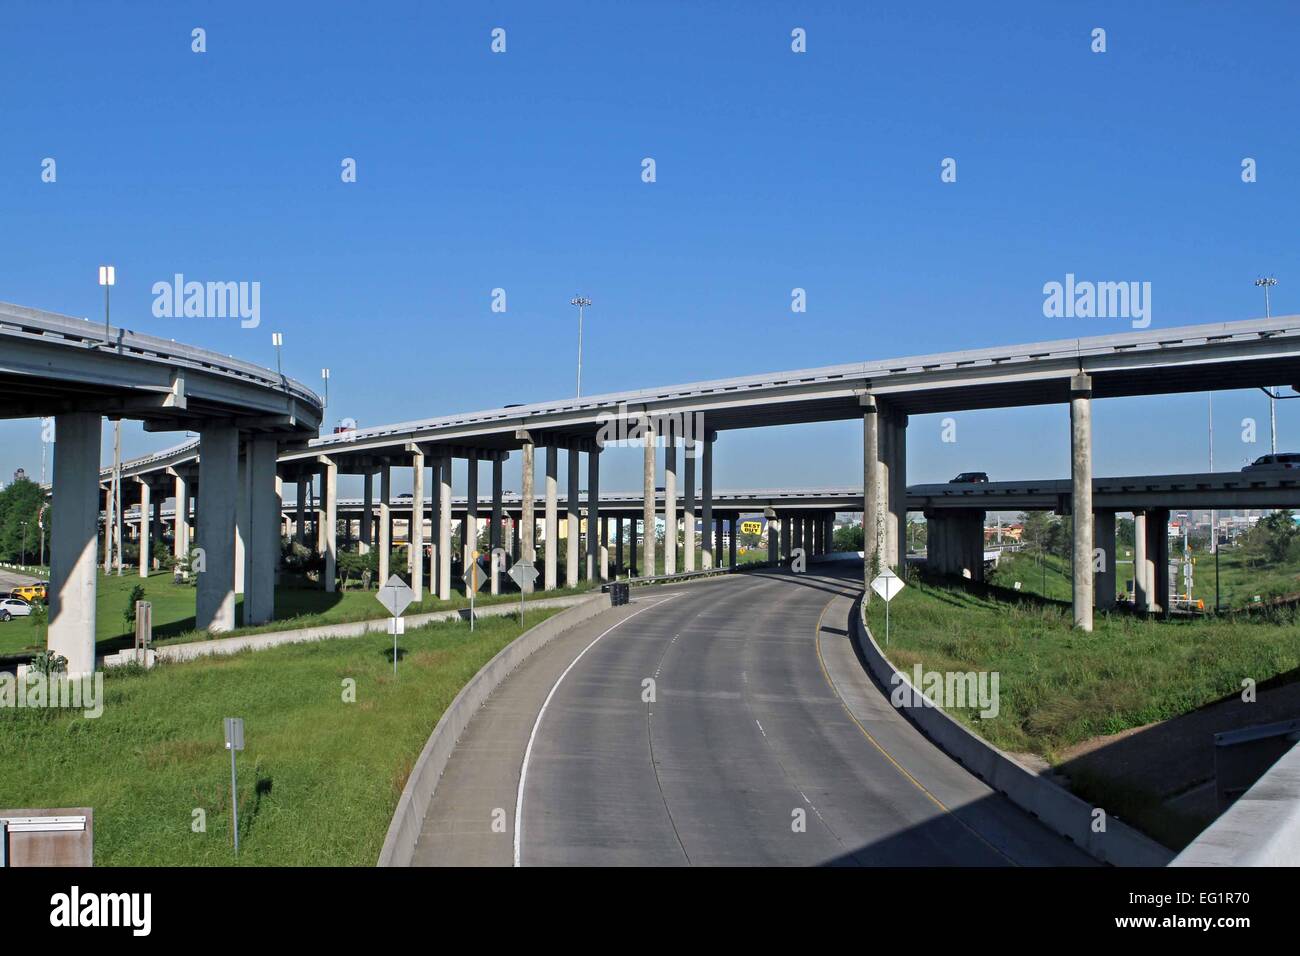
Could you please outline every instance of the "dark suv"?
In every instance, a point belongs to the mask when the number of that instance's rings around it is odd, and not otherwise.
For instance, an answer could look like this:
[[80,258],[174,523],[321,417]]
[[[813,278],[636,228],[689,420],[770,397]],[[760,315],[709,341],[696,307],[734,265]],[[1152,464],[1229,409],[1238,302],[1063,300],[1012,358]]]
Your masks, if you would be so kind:
[[955,477],[948,483],[989,483],[989,478],[986,472],[962,472]]

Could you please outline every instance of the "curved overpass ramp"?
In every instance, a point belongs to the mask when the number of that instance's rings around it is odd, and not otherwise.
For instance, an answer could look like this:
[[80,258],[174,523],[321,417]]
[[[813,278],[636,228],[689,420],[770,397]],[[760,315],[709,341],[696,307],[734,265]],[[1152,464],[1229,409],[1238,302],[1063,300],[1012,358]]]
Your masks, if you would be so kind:
[[948,759],[891,707],[860,666],[847,636],[854,582],[833,572],[807,575],[756,574],[639,594],[631,605],[606,612],[535,654],[506,681],[470,723],[435,792],[414,857],[417,865],[1083,865],[1093,861]]

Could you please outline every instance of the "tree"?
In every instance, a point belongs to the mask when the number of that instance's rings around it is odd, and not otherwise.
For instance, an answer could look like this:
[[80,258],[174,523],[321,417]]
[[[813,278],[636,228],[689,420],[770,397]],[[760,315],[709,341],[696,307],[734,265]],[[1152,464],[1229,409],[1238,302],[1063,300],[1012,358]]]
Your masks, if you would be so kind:
[[[0,492],[0,559],[7,561],[19,561],[39,555],[41,531],[37,522],[43,499],[43,494],[38,484],[26,478],[19,478]],[[49,512],[45,516],[48,529]]]
[[1261,519],[1247,532],[1243,539],[1243,545],[1248,557],[1259,563],[1268,563],[1277,564],[1286,561],[1289,556],[1293,544],[1300,536],[1300,528],[1297,528],[1292,511],[1284,510],[1276,511]]

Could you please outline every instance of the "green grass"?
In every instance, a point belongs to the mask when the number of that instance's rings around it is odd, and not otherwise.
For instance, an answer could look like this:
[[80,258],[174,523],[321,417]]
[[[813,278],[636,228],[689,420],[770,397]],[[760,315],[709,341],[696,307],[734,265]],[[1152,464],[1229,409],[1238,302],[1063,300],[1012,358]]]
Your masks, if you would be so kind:
[[[1074,631],[1069,606],[996,591],[915,580],[892,604],[890,660],[905,672],[919,662],[929,671],[997,671],[1000,676],[1000,712],[996,718],[981,719],[974,709],[955,711],[954,715],[994,744],[1006,750],[1037,753],[1053,761],[1062,749],[1085,740],[1177,716],[1238,691],[1243,675],[1261,682],[1300,667],[1300,618],[1294,608],[1270,613],[1166,621],[1144,620],[1125,614],[1098,614],[1092,634]],[[868,608],[868,622],[879,641],[884,639],[884,606],[876,600]]]
[[[392,677],[392,638],[384,634],[283,647],[183,663],[163,664],[151,671],[115,671],[106,676],[104,712],[97,720],[57,711],[0,710],[0,807],[94,807],[95,865],[228,865],[236,861],[231,850],[230,760],[223,746],[222,717],[244,717],[247,750],[239,756],[239,810],[242,865],[374,865],[401,791],[423,745],[447,704],[480,667],[522,631],[512,617],[479,620],[472,637],[466,623],[441,623],[412,631],[400,638],[399,674]],[[343,703],[343,681],[355,679],[356,703]],[[192,832],[195,809],[206,813],[206,832]],[[526,628],[555,612],[542,610],[526,614]]]
[[[158,645],[208,639],[213,635],[195,630],[195,587],[173,584],[171,572],[157,572],[143,580],[137,574],[99,575],[97,594],[97,640],[101,652],[130,645],[134,632],[128,630],[122,618],[134,586],[144,583],[146,600],[151,601],[155,641]],[[374,590],[351,590],[327,594],[316,586],[277,587],[275,620],[271,624],[235,629],[224,636],[231,636],[382,618],[388,613],[376,599]],[[0,656],[31,654],[44,649],[46,641],[31,618],[15,618],[0,625]],[[470,601],[459,591],[453,591],[450,599],[444,602],[426,594],[422,601],[411,605],[406,615],[467,607]],[[480,592],[476,599],[476,606],[518,601],[518,592],[493,596]],[[554,597],[584,593],[590,588],[586,584],[534,595],[538,597]],[[237,620],[242,611],[242,600],[237,609]]]
[[[1222,550],[1219,556],[1219,600],[1222,609],[1240,609],[1256,604],[1255,596],[1267,601],[1272,597],[1300,593],[1300,567],[1286,562],[1275,565],[1251,565],[1241,548]],[[1071,600],[1070,561],[1049,554],[1040,559],[1037,553],[1030,551],[1003,554],[996,571],[990,576],[990,582],[1009,589],[1019,580],[1023,592],[1063,601]],[[1206,609],[1213,609],[1215,600],[1215,560],[1213,554],[1196,552],[1193,579],[1193,599],[1203,601]],[[1132,549],[1121,547],[1117,549],[1116,587],[1121,594],[1133,576]],[[1181,551],[1171,556],[1181,563]],[[1177,590],[1183,590],[1180,570]]]

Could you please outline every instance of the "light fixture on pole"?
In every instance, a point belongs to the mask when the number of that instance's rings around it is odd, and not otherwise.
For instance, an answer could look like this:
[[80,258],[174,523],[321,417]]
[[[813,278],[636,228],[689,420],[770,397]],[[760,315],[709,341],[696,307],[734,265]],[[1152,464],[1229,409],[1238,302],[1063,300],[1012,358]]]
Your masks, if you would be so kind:
[[321,369],[321,375],[324,387],[323,404],[323,410],[328,407],[329,393],[329,389],[330,369],[326,367]]
[[584,308],[592,304],[591,299],[585,296],[577,296],[571,299],[571,305],[578,307],[579,315],[578,347],[577,382],[577,396],[581,397],[582,352],[583,322]]
[[104,287],[105,293],[105,344],[111,344],[111,340],[109,324],[110,308],[110,289],[115,283],[115,267],[111,265],[100,265],[98,271],[98,281],[100,286]]
[[[1277,451],[1276,434],[1276,395],[1272,388],[1264,389],[1270,398],[1270,429],[1271,451],[1274,455]],[[1273,276],[1257,278],[1254,284],[1264,290],[1266,309],[1266,319],[1271,317],[1271,310],[1269,289],[1277,284],[1278,280]]]

